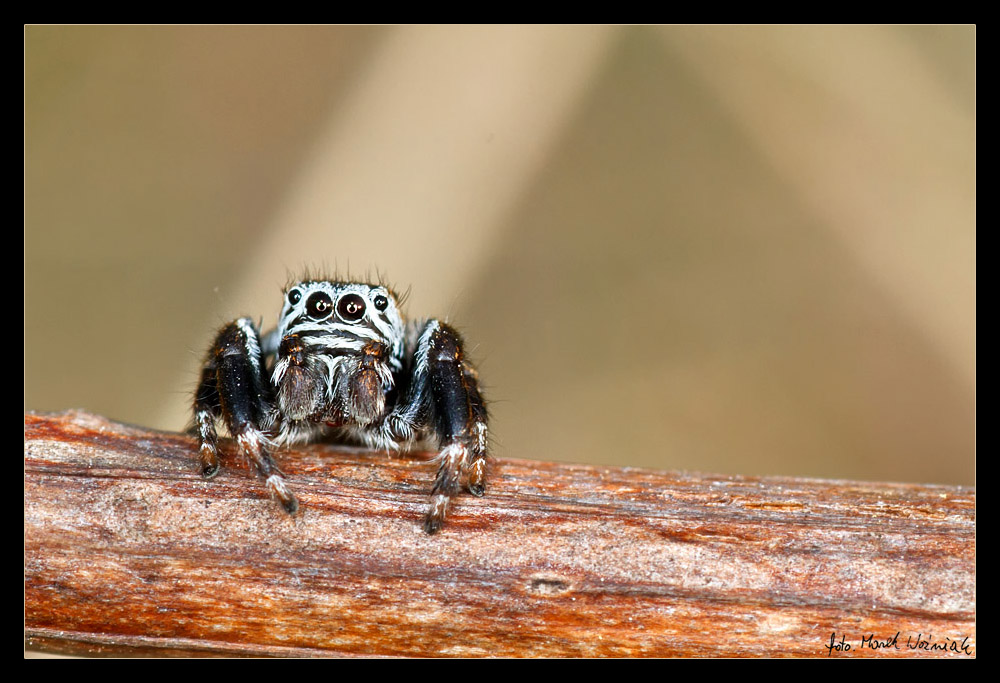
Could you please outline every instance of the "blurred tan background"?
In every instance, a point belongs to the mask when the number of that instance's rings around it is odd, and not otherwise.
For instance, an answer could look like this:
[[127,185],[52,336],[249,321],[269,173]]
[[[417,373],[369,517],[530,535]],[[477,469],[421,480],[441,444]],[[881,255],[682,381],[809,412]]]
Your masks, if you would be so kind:
[[410,288],[409,314],[447,318],[464,332],[488,389],[498,456],[721,472],[974,484],[975,471],[976,309],[976,27],[37,27],[25,28],[25,409],[85,408],[117,419],[172,430],[184,428],[200,361],[217,326],[246,313],[274,325],[287,276],[310,264],[362,275],[377,268],[400,289]]

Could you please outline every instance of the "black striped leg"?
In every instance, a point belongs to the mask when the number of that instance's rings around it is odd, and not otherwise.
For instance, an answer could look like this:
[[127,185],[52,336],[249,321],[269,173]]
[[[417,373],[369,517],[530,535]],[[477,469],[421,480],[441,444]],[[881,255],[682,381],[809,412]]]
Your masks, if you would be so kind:
[[266,438],[262,425],[268,409],[261,369],[262,363],[257,331],[250,319],[240,319],[223,328],[211,350],[203,371],[202,380],[196,395],[195,418],[201,442],[200,456],[203,476],[210,477],[217,473],[219,465],[215,439],[214,419],[216,415],[221,416],[246,457],[254,464],[260,476],[264,478],[269,491],[289,514],[294,514],[298,507],[297,499],[287,486],[285,479],[265,446]]
[[474,369],[467,364],[463,364],[463,373],[466,385],[469,389],[469,400],[472,422],[472,431],[473,441],[470,451],[470,463],[468,469],[468,489],[472,494],[480,497],[485,494],[487,469],[487,452],[488,436],[486,407],[479,391],[478,377]]
[[203,368],[200,382],[195,395],[194,412],[195,429],[198,434],[200,444],[199,455],[201,466],[201,473],[206,479],[214,477],[219,471],[219,463],[217,447],[217,435],[215,422],[220,413],[221,408],[217,388],[217,375],[214,359],[210,359]]
[[286,479],[263,444],[262,433],[258,430],[247,424],[242,431],[237,430],[233,431],[242,451],[254,464],[259,473],[265,480],[266,486],[269,492],[282,506],[288,514],[293,515],[297,513],[298,507],[298,500],[287,485]]
[[433,534],[441,529],[451,500],[459,492],[463,476],[467,478],[469,491],[481,496],[485,490],[486,468],[486,410],[478,388],[478,381],[474,370],[464,361],[460,337],[452,328],[440,323],[430,323],[437,325],[430,338],[427,360],[427,372],[436,431],[440,437],[439,467],[432,492],[431,507],[424,524],[424,531]]

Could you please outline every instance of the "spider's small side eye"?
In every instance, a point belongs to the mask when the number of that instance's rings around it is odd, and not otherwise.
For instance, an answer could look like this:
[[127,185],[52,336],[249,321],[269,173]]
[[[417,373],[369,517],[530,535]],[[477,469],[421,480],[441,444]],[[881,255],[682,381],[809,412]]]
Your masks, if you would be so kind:
[[323,319],[328,317],[332,312],[333,306],[331,297],[327,294],[323,292],[316,292],[309,297],[306,304],[306,310],[308,315],[315,319]]
[[298,303],[301,299],[302,295],[301,291],[293,288],[287,294],[287,300],[289,304],[294,305]]
[[388,305],[388,300],[386,296],[379,294],[374,297],[373,302],[376,309],[380,311],[384,311]]
[[351,293],[343,296],[339,299],[337,306],[337,312],[343,319],[349,322],[355,322],[361,320],[365,313],[365,301],[360,295]]

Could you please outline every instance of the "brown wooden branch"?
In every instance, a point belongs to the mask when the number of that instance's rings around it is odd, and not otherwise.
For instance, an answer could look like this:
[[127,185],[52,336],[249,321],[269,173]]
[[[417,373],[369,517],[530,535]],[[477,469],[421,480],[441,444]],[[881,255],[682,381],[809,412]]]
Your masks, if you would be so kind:
[[[961,656],[975,653],[975,489],[954,487],[698,475],[503,459],[496,462],[486,498],[459,497],[442,532],[432,537],[420,531],[433,472],[423,456],[396,456],[318,445],[276,456],[301,500],[300,514],[292,519],[273,502],[229,442],[222,442],[224,471],[211,482],[199,477],[194,439],[132,427],[83,413],[25,416],[25,643],[31,649],[80,654],[311,656],[320,655],[485,656]],[[861,639],[896,640],[877,650]]]

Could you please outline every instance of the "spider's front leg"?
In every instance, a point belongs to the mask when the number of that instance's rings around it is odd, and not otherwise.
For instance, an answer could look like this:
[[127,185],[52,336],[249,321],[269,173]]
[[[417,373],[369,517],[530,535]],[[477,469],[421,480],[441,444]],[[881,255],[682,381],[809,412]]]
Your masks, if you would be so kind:
[[429,396],[431,426],[440,439],[439,467],[432,492],[432,504],[424,525],[424,531],[432,534],[441,529],[451,498],[459,493],[463,478],[467,489],[477,497],[485,493],[487,456],[487,412],[479,387],[478,377],[474,368],[464,357],[461,338],[454,329],[438,321],[430,321],[424,330],[417,350],[415,383],[425,383]]
[[264,378],[259,331],[250,319],[242,318],[224,327],[218,335],[204,364],[194,403],[194,416],[200,442],[200,457],[202,473],[205,478],[212,478],[219,470],[215,421],[221,417],[243,453],[255,466],[260,476],[264,478],[269,491],[290,515],[296,513],[298,506],[297,499],[288,487],[284,477],[266,448],[267,439],[265,425],[271,409],[266,393],[267,384]]

